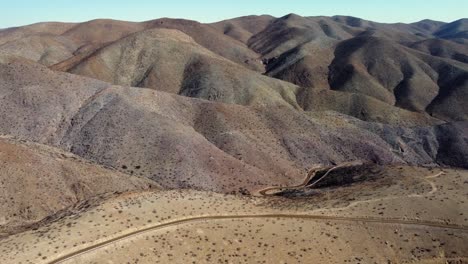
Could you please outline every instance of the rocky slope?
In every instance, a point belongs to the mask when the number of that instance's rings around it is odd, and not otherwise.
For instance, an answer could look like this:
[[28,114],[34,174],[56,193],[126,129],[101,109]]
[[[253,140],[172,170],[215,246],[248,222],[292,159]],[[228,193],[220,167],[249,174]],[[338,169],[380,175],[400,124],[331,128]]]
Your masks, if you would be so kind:
[[[398,125],[432,125],[444,122],[467,120],[467,110],[463,103],[466,99],[468,69],[466,65],[467,52],[465,42],[466,18],[450,23],[426,20],[410,24],[383,24],[352,17],[339,16],[331,17],[303,17],[293,14],[278,18],[267,16],[247,16],[210,24],[204,24],[189,20],[164,18],[139,23],[101,19],[82,23],[43,23],[4,30],[0,34],[0,54],[13,55],[39,62],[55,70],[66,71],[98,79],[118,85],[142,87],[221,102],[245,105],[281,105],[309,111],[322,110],[333,110],[365,120]],[[260,73],[289,82],[297,86],[265,77]],[[320,90],[335,90],[341,93],[325,92]]]
[[268,107],[261,106],[249,107],[205,101],[147,89],[117,86],[74,75],[55,72],[37,64],[14,59],[0,65],[0,100],[2,107],[0,114],[0,132],[45,144],[56,146],[85,158],[127,173],[147,177],[166,187],[176,188],[187,187],[227,192],[253,189],[272,183],[290,183],[302,178],[305,170],[315,164],[328,164],[354,160],[372,161],[380,163],[441,164],[466,167],[466,141],[467,135],[466,122],[446,124],[436,126],[408,128],[367,122],[330,112],[302,112],[286,106]]
[[382,164],[407,164],[417,166],[447,166],[468,168],[468,79],[466,19],[448,23],[426,20],[410,24],[383,24],[352,17],[305,17],[292,14],[277,18],[266,16],[249,16],[208,24],[188,20],[163,18],[139,23],[101,19],[80,23],[42,23],[0,31],[0,133],[17,139],[0,139],[0,161],[4,169],[0,171],[3,206],[0,218],[3,232],[15,231],[83,201],[107,193],[140,190],[157,186],[164,188],[189,188],[227,193],[248,193],[268,186],[297,184],[311,167],[358,161]]
[[118,192],[124,192],[157,188],[157,184],[151,180],[123,174],[86,161],[70,153],[47,146],[26,142],[22,142],[6,137],[0,137],[0,180],[1,184],[0,191],[0,233],[7,233],[20,231],[24,228],[60,211],[64,210],[78,203],[99,195]]

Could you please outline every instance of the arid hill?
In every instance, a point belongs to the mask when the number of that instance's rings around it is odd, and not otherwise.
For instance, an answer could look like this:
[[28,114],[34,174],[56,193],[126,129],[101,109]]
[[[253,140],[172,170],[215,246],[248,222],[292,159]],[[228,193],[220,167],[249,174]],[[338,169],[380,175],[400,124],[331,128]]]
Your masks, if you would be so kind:
[[[189,190],[160,191],[125,194],[117,196],[36,229],[13,235],[0,241],[0,261],[5,264],[16,263],[97,263],[111,261],[115,263],[192,263],[234,262],[255,263],[264,261],[268,263],[312,263],[317,261],[327,263],[466,263],[466,257],[468,233],[466,212],[468,205],[463,184],[468,178],[466,171],[416,168],[401,166],[384,168],[374,167],[337,170],[322,187],[302,190],[308,194],[297,198],[265,197],[244,197]],[[356,183],[340,186],[333,186],[345,171]]]
[[156,183],[150,180],[127,175],[93,164],[70,153],[51,147],[28,142],[22,142],[6,137],[0,137],[0,180],[1,184],[0,201],[0,234],[20,231],[24,228],[60,211],[96,196],[111,193],[144,190],[158,187]]
[[[0,86],[1,93],[0,132],[21,138],[55,146],[96,162],[128,173],[147,177],[166,187],[176,188],[185,187],[227,192],[253,189],[267,185],[272,181],[287,184],[302,178],[304,171],[313,164],[331,164],[354,160],[372,161],[384,164],[401,163],[420,164],[442,164],[467,167],[466,122],[445,124],[432,127],[406,128],[367,122],[330,112],[302,112],[287,106],[260,106],[250,107],[212,102],[141,88],[115,86],[96,80],[69,74],[55,72],[37,64],[14,59],[0,66],[0,75],[4,84]],[[459,142],[452,145],[439,142]]]
[[[442,122],[467,120],[467,109],[461,102],[466,100],[468,66],[466,65],[467,51],[465,43],[466,19],[448,23],[426,20],[410,24],[383,24],[352,17],[339,16],[331,17],[303,17],[293,14],[278,18],[267,16],[247,16],[209,24],[204,24],[189,20],[164,18],[138,23],[103,19],[80,23],[43,23],[4,30],[0,34],[0,54],[18,56],[38,62],[54,69],[91,77],[119,85],[147,88],[215,101],[245,105],[286,105],[307,110],[330,110],[353,116],[363,120],[399,125],[434,125]],[[291,85],[261,76],[261,73],[296,85]],[[341,93],[325,92],[319,90],[335,90]],[[341,105],[344,99],[347,106]]]
[[434,35],[440,38],[448,39],[453,40],[457,42],[464,43],[466,44],[466,40],[468,37],[468,19],[465,18],[443,25],[434,32]]
[[347,16],[309,17],[290,14],[279,18],[266,15],[241,17],[208,24],[188,20],[164,18],[141,22],[131,22],[101,19],[80,23],[49,22],[0,30],[0,263],[83,263],[108,261],[119,263],[124,260],[141,263],[196,262],[249,262],[260,259],[265,262],[398,263],[415,262],[430,263],[466,261],[467,227],[465,186],[468,166],[468,77],[467,19],[449,23],[427,20],[409,24],[384,24]]
[[295,92],[298,88],[294,85],[266,77],[249,70],[214,53],[197,44],[191,37],[177,30],[159,29],[152,29],[133,34],[101,49],[89,57],[67,70],[72,73],[89,77],[120,85],[149,88],[172,93],[222,102],[246,105],[262,104],[267,105],[287,105],[291,107],[300,108],[295,102]]
[[[179,19],[159,19],[138,23],[102,19],[81,23],[44,23],[4,30],[0,32],[1,74],[1,132],[44,144],[55,146],[130,174],[138,174],[154,180],[167,187],[188,187],[230,192],[265,184],[273,178],[285,183],[298,179],[311,164],[330,164],[353,160],[364,160],[382,163],[441,164],[464,167],[467,110],[466,106],[468,65],[464,63],[465,45],[443,36],[457,35],[464,30],[464,19],[450,24],[427,20],[411,24],[382,24],[351,17],[304,17],[291,14],[280,18],[268,16],[250,16],[208,24]],[[440,144],[455,141],[461,144]]]

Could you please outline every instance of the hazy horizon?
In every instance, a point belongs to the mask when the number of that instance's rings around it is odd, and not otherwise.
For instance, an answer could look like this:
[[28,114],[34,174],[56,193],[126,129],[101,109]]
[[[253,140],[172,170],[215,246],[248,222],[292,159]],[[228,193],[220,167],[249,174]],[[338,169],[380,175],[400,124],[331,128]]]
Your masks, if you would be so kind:
[[4,3],[2,7],[4,11],[3,18],[0,24],[0,28],[6,28],[51,21],[62,22],[82,22],[97,19],[112,19],[139,22],[163,17],[188,19],[206,23],[214,22],[237,17],[252,15],[269,15],[280,17],[290,13],[294,13],[304,16],[328,16],[341,15],[357,17],[368,20],[385,23],[410,23],[428,19],[446,22],[451,22],[465,17],[464,10],[468,10],[468,2],[453,0],[439,1],[417,0],[409,2],[402,0],[389,1],[375,0],[365,0],[358,3],[344,0],[331,0],[324,2],[299,0],[288,4],[261,0],[253,2],[244,0],[219,2],[211,0],[197,1],[174,0],[168,3],[158,3],[154,1],[142,0],[129,2],[104,0],[97,2],[84,0],[77,3],[70,0],[52,0],[40,2],[29,0],[20,0],[13,2]]

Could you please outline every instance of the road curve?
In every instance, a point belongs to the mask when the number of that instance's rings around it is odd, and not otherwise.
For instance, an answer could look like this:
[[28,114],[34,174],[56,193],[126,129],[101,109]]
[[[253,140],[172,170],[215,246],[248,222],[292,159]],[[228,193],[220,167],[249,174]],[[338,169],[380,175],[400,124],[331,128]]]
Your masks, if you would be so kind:
[[[350,166],[354,166],[363,165],[363,162],[359,161],[355,161],[351,162],[347,162],[330,168],[319,166],[314,167],[310,169],[302,183],[294,186],[283,186],[285,187],[277,186],[267,187],[267,188],[257,191],[257,196],[270,196],[275,194],[269,194],[269,192],[274,191],[280,191],[296,189],[307,188],[311,188],[326,177],[331,172],[339,168]],[[316,175],[316,173],[324,169],[328,169],[326,173],[322,177],[311,184],[309,184],[310,180]]]
[[281,218],[292,219],[302,219],[318,221],[342,221],[366,223],[391,224],[408,225],[457,230],[468,231],[468,226],[464,226],[449,224],[445,224],[437,222],[414,220],[409,219],[407,220],[397,219],[375,218],[342,217],[335,216],[292,214],[265,214],[263,215],[229,215],[207,216],[202,216],[183,219],[148,227],[126,234],[121,235],[111,239],[92,245],[86,247],[77,251],[69,253],[54,260],[47,262],[49,264],[56,264],[65,262],[79,256],[99,249],[109,245],[144,233],[175,226],[212,220],[224,220],[247,219]]
[[284,190],[301,188],[307,185],[309,182],[321,168],[322,167],[315,167],[311,169],[310,169],[303,181],[299,184],[294,186],[284,186],[286,187],[276,186],[268,187],[264,189],[258,191],[258,196],[266,196],[271,195],[267,193],[274,190]]

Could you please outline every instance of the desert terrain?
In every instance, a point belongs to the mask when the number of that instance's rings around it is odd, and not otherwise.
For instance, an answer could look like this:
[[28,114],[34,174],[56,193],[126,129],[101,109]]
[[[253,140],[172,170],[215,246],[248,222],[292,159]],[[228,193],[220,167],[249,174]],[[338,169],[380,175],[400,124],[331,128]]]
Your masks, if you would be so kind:
[[209,23],[167,18],[136,22],[101,19],[78,23],[46,22],[0,30],[0,264],[54,263],[468,263],[468,19],[462,19],[448,23],[429,20],[408,24],[385,24],[347,16],[309,17],[290,14],[282,17],[250,16]]
[[[467,171],[448,169],[427,169],[404,166],[384,167],[372,165],[355,165],[336,169],[319,185],[288,190],[288,194],[275,191],[274,195],[238,196],[186,190],[133,192],[109,197],[105,200],[95,201],[88,208],[27,231],[7,237],[0,242],[2,250],[2,263],[123,263],[124,258],[127,263],[230,263],[345,263],[462,263],[466,260],[468,227],[466,184],[468,179]],[[311,180],[318,180],[322,175],[318,173]],[[323,174],[330,169],[319,169]]]

